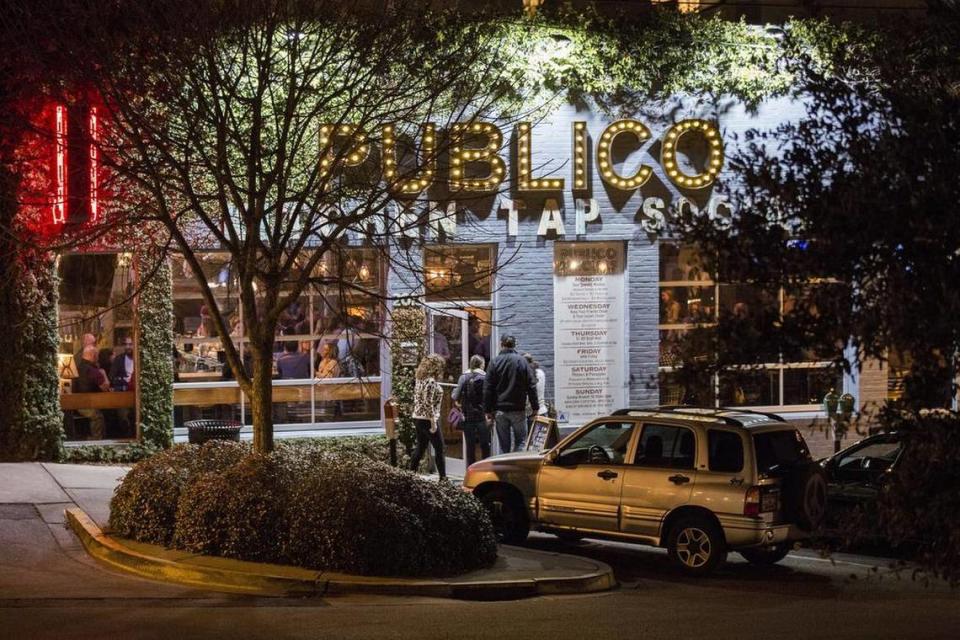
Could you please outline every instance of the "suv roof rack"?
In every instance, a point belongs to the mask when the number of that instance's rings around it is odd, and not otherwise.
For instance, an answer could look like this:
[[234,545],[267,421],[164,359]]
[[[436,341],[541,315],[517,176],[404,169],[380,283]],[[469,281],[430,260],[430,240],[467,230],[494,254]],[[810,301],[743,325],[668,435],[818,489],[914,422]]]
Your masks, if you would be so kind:
[[[712,409],[705,409],[689,406],[659,406],[655,407],[632,407],[624,408],[614,411],[611,415],[615,416],[620,415],[628,415],[635,412],[648,414],[667,413],[676,413],[692,417],[697,417],[703,420],[708,420],[713,419],[732,426],[743,426],[740,421],[731,416],[718,415],[717,411]],[[690,409],[684,412],[683,409]]]
[[743,422],[730,415],[721,415],[721,412],[756,415],[780,422],[786,422],[782,416],[772,413],[725,407],[715,408],[698,407],[690,405],[660,405],[655,407],[645,408],[625,408],[615,411],[612,415],[626,415],[632,412],[676,413],[686,415],[693,415],[716,418],[732,425],[743,426]]
[[721,407],[720,410],[757,415],[766,417],[777,422],[786,422],[786,419],[782,416],[778,414],[770,412],[764,412],[737,408]]

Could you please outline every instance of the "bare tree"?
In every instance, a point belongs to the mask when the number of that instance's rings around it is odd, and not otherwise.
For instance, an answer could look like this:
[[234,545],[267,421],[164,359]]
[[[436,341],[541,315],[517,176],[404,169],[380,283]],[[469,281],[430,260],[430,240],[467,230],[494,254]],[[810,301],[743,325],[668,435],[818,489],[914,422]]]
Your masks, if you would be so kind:
[[[94,9],[82,2],[57,3],[57,9],[24,1],[18,9],[27,31],[33,25],[49,67],[62,69],[72,88],[82,87],[96,97],[101,126],[96,143],[113,192],[94,226],[120,244],[130,238],[178,253],[191,270],[241,390],[249,398],[256,449],[272,450],[272,356],[279,320],[290,304],[313,285],[331,286],[342,295],[351,290],[382,300],[380,288],[346,281],[321,266],[351,241],[374,247],[387,259],[421,279],[401,245],[438,217],[425,202],[488,196],[498,191],[505,176],[505,163],[496,156],[510,139],[486,122],[496,119],[502,127],[516,111],[516,85],[502,75],[493,38],[498,24],[473,16],[432,10],[429,2],[410,0],[385,3],[299,2],[295,1],[111,3]],[[229,316],[204,272],[200,252],[210,248],[229,253],[250,357],[246,367]]]

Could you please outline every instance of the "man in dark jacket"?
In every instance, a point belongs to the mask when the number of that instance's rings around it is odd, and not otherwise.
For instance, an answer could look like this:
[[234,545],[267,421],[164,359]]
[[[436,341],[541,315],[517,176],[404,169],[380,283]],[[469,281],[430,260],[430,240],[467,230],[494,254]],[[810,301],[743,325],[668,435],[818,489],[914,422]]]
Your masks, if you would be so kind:
[[535,415],[539,409],[536,387],[536,377],[529,364],[516,350],[516,338],[511,335],[505,335],[500,339],[501,351],[488,366],[484,386],[484,409],[488,419],[494,419],[501,453],[519,450],[523,447],[527,432],[525,410],[528,399]]

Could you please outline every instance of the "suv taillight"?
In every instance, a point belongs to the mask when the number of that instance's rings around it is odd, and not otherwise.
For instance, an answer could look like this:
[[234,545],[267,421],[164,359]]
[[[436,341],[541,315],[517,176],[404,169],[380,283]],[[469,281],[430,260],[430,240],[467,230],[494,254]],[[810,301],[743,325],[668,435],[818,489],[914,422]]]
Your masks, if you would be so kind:
[[747,516],[758,516],[762,513],[778,511],[779,505],[779,489],[775,487],[767,487],[753,486],[748,489],[745,496],[743,513]]

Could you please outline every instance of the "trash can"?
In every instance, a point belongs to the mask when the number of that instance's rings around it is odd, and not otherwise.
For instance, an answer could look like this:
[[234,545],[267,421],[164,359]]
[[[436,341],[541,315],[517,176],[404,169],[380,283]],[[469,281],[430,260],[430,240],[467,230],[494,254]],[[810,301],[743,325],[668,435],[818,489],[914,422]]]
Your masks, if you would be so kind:
[[221,440],[239,442],[242,425],[238,422],[230,420],[212,419],[201,419],[186,422],[184,426],[188,429],[188,441],[192,444],[202,444],[207,441],[212,440]]

